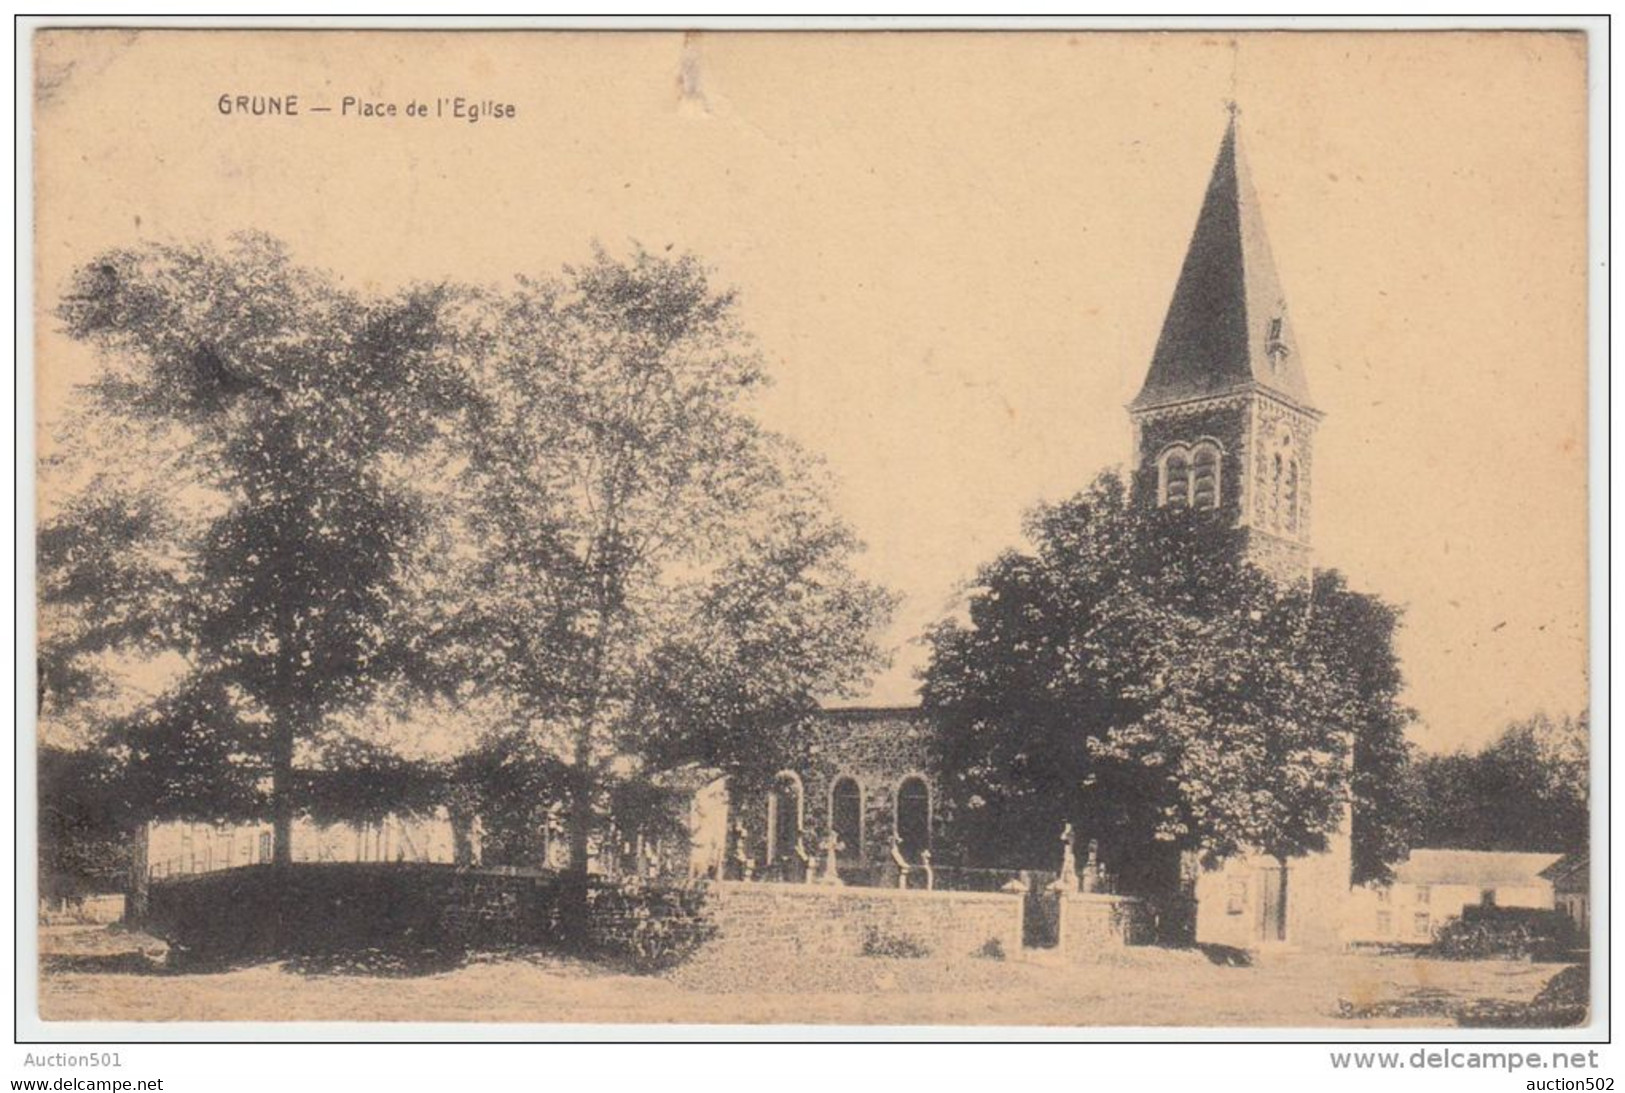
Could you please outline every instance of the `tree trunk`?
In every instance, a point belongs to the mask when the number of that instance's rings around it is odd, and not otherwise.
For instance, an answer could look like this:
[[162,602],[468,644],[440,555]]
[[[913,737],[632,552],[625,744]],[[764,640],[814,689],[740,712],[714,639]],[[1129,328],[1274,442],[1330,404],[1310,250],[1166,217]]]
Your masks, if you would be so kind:
[[569,870],[583,876],[588,872],[589,864],[590,834],[594,819],[593,799],[594,783],[591,768],[590,724],[580,732],[575,753],[575,764],[572,774]]
[[149,857],[151,822],[144,822],[133,825],[128,832],[129,848],[126,899],[124,918],[125,922],[138,923],[147,917],[149,909]]
[[293,810],[292,788],[294,735],[292,727],[284,720],[279,723],[272,760],[273,865],[277,867],[289,866],[293,863],[292,848]]
[[475,813],[462,807],[454,806],[448,809],[453,841],[453,862],[455,866],[466,868],[476,865],[473,828],[475,819]]
[[1289,930],[1288,920],[1289,904],[1288,892],[1289,874],[1287,859],[1277,856],[1280,880],[1278,888],[1276,913],[1277,933],[1275,940],[1284,941],[1288,940]]

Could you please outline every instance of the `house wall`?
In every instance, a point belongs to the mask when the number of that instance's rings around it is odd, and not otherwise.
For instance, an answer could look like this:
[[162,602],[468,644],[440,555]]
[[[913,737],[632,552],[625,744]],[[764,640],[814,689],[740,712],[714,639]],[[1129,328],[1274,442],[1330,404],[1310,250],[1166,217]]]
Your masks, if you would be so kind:
[[1588,898],[1586,892],[1570,892],[1566,891],[1554,895],[1554,907],[1565,915],[1578,931],[1587,932],[1590,924]]
[[[1389,886],[1363,886],[1352,892],[1348,941],[1366,943],[1427,944],[1447,920],[1460,917],[1465,907],[1480,904],[1486,889],[1481,885],[1396,883]],[[1526,885],[1506,885],[1493,887],[1496,906],[1549,909],[1554,907],[1553,892],[1548,882]]]
[[[1343,946],[1350,907],[1351,848],[1346,825],[1330,838],[1328,850],[1288,861],[1285,943],[1297,947],[1325,950]],[[1265,855],[1240,855],[1225,862],[1220,868],[1203,872],[1196,881],[1197,916],[1196,941],[1245,949],[1279,942],[1275,936],[1265,937],[1260,928],[1266,921],[1265,905],[1272,890],[1265,874],[1278,870],[1278,862]]]

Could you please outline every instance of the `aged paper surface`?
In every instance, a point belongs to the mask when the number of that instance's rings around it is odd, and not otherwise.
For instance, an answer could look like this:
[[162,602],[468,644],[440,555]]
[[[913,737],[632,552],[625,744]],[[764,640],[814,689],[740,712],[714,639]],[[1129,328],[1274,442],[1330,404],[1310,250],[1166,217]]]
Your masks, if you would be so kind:
[[[1584,747],[1588,661],[1585,37],[1567,33],[790,33],[41,30],[34,39],[36,380],[40,528],[64,525],[107,467],[217,441],[203,464],[303,402],[278,377],[278,354],[323,353],[310,398],[380,329],[344,316],[435,285],[456,296],[444,341],[380,355],[546,360],[576,320],[560,311],[526,348],[504,293],[595,269],[607,282],[645,255],[643,292],[691,256],[752,354],[745,417],[791,442],[821,486],[817,510],[863,544],[838,560],[852,597],[807,623],[835,637],[758,654],[745,639],[710,676],[672,675],[673,713],[629,683],[600,701],[569,667],[518,716],[477,668],[414,706],[411,682],[369,674],[365,699],[277,683],[311,730],[243,784],[264,806],[124,787],[117,796],[152,922],[92,923],[93,880],[62,886],[41,930],[45,1020],[398,1020],[1327,1026],[1472,1020],[1574,1024],[1535,1005],[1556,974],[1581,962],[1440,961],[1420,950],[1487,903],[1549,913],[1584,935],[1584,871],[1543,875],[1586,851],[1554,834],[1519,846],[1491,829],[1415,835],[1386,882],[1351,886],[1347,821],[1290,863],[1257,846],[1255,816],[1185,844],[1130,811],[1035,812],[1027,842],[981,839],[965,753],[933,743],[967,707],[921,707],[921,674],[945,658],[937,623],[974,627],[979,568],[1033,544],[1025,514],[1069,499],[1116,466],[1155,504],[1222,510],[1284,588],[1321,569],[1402,612],[1393,641],[1405,738],[1420,756],[1485,752],[1513,722]],[[397,956],[386,920],[354,959],[242,934],[182,942],[180,920],[269,896],[252,882],[210,905],[204,886],[293,868],[368,864],[374,910],[466,903],[460,924],[531,899],[589,860],[614,934],[668,884],[712,923],[693,956],[650,973],[541,946],[515,925]],[[106,733],[211,664],[251,665],[180,721],[279,724],[274,700],[250,707],[252,656],[290,647],[175,625],[110,653],[93,700],[42,704],[42,743],[142,759],[161,782],[192,756]],[[395,705],[368,743],[447,780],[440,798],[324,804],[279,823],[277,778],[322,769],[328,719],[364,719],[373,696]],[[474,722],[536,726],[559,784],[464,808],[451,768],[488,742]],[[115,433],[117,390],[86,425],[81,386],[128,363],[196,369],[185,408],[166,390],[162,441]],[[1173,903],[1135,885],[1153,873],[1128,827],[1182,850],[1188,931],[1169,941]],[[575,839],[568,727],[574,717],[597,752],[591,835]],[[676,835],[657,837],[617,804],[638,786],[682,797]],[[483,458],[449,451],[477,419],[434,403],[443,470]],[[235,470],[183,491],[199,508],[254,492]],[[753,731],[799,754],[749,780]],[[280,282],[252,264],[274,245],[290,267],[328,280]],[[42,643],[96,613],[83,602],[41,620]],[[617,634],[600,611],[537,640]],[[1083,762],[1159,763],[1124,737]],[[515,381],[516,415],[568,416]],[[445,602],[490,603],[461,577],[436,584]],[[1288,826],[1332,805],[1281,796]],[[720,673],[734,682],[700,714],[691,700]],[[723,556],[700,553],[663,572],[708,574]],[[475,540],[466,515],[438,526],[447,543]],[[648,734],[702,722],[660,755]],[[308,909],[333,892],[275,881]],[[816,704],[778,721],[742,704]],[[652,652],[626,678],[645,681],[672,660]],[[780,623],[747,611],[727,640]],[[211,975],[187,973],[187,948],[210,949]],[[1448,1005],[1417,1001],[1444,968]],[[1219,417],[1179,434],[1193,400]],[[371,605],[385,630],[406,592]],[[512,640],[491,628],[459,654]],[[503,542],[557,513],[537,508]],[[768,701],[754,685],[795,677]],[[771,523],[769,500],[742,506]]]

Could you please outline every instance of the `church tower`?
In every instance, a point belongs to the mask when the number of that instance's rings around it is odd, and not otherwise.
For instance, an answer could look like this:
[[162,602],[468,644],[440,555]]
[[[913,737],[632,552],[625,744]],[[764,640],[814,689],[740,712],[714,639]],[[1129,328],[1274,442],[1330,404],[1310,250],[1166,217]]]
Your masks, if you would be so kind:
[[[1277,279],[1258,202],[1241,150],[1233,109],[1144,384],[1128,408],[1134,428],[1134,495],[1143,504],[1214,511],[1243,531],[1247,557],[1282,584],[1309,580],[1313,497],[1313,446],[1321,414],[1313,405],[1283,292]],[[1351,863],[1350,823],[1347,818],[1322,852],[1295,858],[1285,866],[1266,855],[1242,851],[1214,870],[1194,869],[1195,939],[1200,942],[1246,947],[1280,943],[1337,948],[1349,898]]]
[[1128,408],[1134,427],[1135,462],[1134,489],[1144,503],[1221,511],[1246,532],[1247,552],[1256,564],[1282,582],[1304,580],[1310,572],[1314,430],[1323,415],[1313,407],[1283,294],[1274,269],[1257,199],[1239,145],[1233,109],[1144,385]]

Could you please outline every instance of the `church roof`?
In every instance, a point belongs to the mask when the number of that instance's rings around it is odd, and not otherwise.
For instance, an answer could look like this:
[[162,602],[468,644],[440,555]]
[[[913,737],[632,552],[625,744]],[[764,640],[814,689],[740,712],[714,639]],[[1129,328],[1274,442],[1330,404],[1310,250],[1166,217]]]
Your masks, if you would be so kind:
[[1142,409],[1259,386],[1305,408],[1310,407],[1308,386],[1266,237],[1258,201],[1238,141],[1234,115],[1225,134],[1144,386],[1130,407]]

